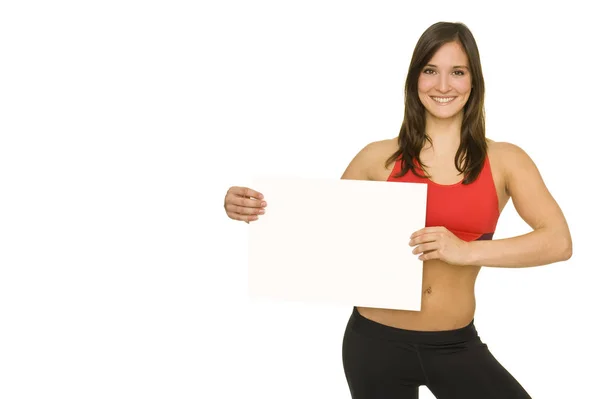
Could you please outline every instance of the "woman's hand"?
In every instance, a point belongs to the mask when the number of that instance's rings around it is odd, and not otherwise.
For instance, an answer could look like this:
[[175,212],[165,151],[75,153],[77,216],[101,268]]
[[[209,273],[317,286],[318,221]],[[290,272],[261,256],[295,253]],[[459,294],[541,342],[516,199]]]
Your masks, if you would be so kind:
[[415,254],[421,254],[418,260],[429,260],[438,259],[450,264],[457,265],[464,265],[468,264],[468,243],[462,240],[457,237],[445,227],[427,227],[417,231],[411,235],[409,245],[414,248],[412,252]]
[[247,223],[257,220],[259,215],[264,214],[265,212],[266,203],[262,194],[256,191],[246,187],[241,187],[233,186],[227,191],[224,202],[224,207],[229,219],[244,221]]

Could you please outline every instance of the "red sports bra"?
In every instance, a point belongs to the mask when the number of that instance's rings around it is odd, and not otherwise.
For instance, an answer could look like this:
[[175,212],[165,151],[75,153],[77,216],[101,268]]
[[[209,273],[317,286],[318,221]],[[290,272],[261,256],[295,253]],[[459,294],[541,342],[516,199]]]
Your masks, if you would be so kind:
[[[428,184],[426,210],[426,227],[435,226],[444,226],[459,238],[465,241],[482,240],[492,240],[499,216],[498,199],[488,157],[486,156],[483,168],[477,179],[470,184],[465,185],[461,182],[450,185],[438,184],[427,178],[422,178],[416,175],[410,170],[403,176],[399,178],[392,177],[401,171],[401,161],[397,160],[387,180],[391,182],[403,182],[424,183]],[[417,169],[419,173],[423,173],[419,166],[417,161]]]

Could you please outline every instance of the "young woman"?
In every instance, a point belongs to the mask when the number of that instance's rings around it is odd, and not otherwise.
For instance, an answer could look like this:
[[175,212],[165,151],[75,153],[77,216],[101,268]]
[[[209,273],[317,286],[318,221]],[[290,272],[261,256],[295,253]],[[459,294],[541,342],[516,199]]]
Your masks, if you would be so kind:
[[[418,312],[358,307],[353,308],[343,341],[343,365],[353,399],[393,398],[398,399],[418,398],[418,386],[426,385],[438,399],[513,399],[530,397],[523,387],[494,357],[479,337],[474,325],[475,303],[475,282],[481,267],[529,267],[564,261],[570,258],[572,249],[570,232],[562,211],[546,187],[535,164],[523,150],[514,144],[491,141],[485,137],[484,101],[484,82],[478,49],[473,35],[464,24],[440,22],[428,28],[416,44],[406,80],[404,120],[397,138],[369,143],[357,154],[345,170],[342,179],[417,182],[428,183],[426,226],[409,237],[398,237],[398,245],[411,245],[414,254],[424,261],[422,309]],[[225,209],[229,218],[250,222],[265,212],[266,203],[261,193],[246,187],[230,187],[225,198]],[[499,216],[510,197],[520,217],[533,229],[530,233],[511,238],[492,240]]]

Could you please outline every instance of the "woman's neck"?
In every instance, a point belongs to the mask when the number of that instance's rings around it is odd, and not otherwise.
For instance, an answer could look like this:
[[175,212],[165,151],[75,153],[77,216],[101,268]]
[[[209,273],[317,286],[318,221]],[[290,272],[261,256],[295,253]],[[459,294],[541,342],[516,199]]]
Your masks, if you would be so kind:
[[433,143],[433,149],[428,142],[422,150],[430,150],[440,154],[455,154],[458,149],[460,142],[462,123],[462,112],[453,117],[444,119],[437,118],[427,112],[426,117],[425,132],[431,139]]

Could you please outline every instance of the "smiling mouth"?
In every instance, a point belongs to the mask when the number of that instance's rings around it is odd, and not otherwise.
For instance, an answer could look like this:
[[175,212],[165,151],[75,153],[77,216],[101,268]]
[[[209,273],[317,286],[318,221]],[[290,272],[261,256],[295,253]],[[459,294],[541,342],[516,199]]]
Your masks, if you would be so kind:
[[441,104],[447,104],[453,101],[456,97],[438,97],[430,96],[436,103]]

